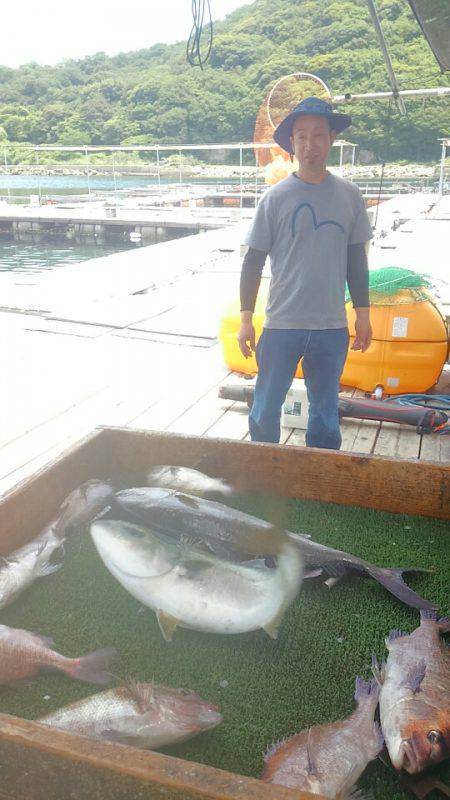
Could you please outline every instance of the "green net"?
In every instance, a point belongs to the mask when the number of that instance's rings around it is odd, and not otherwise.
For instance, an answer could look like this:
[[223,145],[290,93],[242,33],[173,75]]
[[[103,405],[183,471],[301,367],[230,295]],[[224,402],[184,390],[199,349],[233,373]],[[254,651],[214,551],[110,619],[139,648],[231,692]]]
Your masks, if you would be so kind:
[[[415,272],[411,270],[399,267],[388,267],[369,271],[369,296],[371,305],[393,305],[433,300],[431,289],[432,284],[426,275]],[[346,294],[346,302],[350,300],[350,294],[347,287]]]

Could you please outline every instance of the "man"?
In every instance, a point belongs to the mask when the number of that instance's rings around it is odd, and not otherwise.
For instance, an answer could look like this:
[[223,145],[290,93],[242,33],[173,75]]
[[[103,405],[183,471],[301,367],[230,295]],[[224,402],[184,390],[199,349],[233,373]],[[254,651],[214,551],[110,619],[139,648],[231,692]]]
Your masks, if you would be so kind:
[[268,190],[259,203],[246,243],[249,248],[242,265],[241,282],[241,325],[237,340],[243,355],[248,358],[255,349],[255,333],[252,318],[264,263],[268,253],[271,261],[271,281],[264,329],[256,349],[258,372],[253,405],[249,422],[252,441],[279,442],[281,409],[301,357],[309,403],[309,416],[306,440],[308,446],[339,449],[341,444],[338,410],[339,381],[347,355],[349,339],[345,309],[345,285],[347,280],[356,315],[356,336],[352,349],[366,351],[372,336],[369,315],[368,278],[366,243],[373,235],[361,193],[356,186],[328,172],[325,164],[335,137],[352,122],[348,115],[336,113],[328,102],[313,96],[301,101],[274,131],[274,141],[299,161],[299,169]]

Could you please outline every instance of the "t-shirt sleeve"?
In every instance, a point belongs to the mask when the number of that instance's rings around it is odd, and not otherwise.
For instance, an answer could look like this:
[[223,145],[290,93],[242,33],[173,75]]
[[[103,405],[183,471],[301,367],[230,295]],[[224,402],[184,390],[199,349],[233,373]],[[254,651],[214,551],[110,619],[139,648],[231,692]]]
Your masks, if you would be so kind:
[[266,253],[270,253],[274,242],[274,229],[272,213],[272,205],[267,196],[261,199],[256,210],[252,225],[246,236],[244,243],[248,246]]
[[358,193],[356,205],[356,214],[353,225],[351,229],[348,244],[356,244],[363,243],[370,240],[373,236],[372,226],[369,219],[363,197],[358,189]]

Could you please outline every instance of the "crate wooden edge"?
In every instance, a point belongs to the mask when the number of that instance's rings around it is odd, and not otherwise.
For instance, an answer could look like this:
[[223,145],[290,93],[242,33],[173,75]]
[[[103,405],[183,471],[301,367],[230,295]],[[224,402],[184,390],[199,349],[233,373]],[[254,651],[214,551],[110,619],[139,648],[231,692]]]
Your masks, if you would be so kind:
[[[0,713],[0,744],[1,778],[0,791],[5,793],[7,797],[31,800],[63,800],[61,792],[66,782],[72,800],[132,800],[142,800],[163,797],[167,800],[321,800],[319,796],[270,784],[205,765],[154,752],[111,743],[103,743],[54,729],[50,730],[43,725]],[[76,783],[71,781],[72,773],[76,774]]]

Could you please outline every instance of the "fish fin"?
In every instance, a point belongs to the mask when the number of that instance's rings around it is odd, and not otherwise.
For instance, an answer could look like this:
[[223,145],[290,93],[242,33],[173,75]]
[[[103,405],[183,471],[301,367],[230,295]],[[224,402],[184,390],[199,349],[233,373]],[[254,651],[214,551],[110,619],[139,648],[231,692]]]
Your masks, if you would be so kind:
[[154,707],[154,693],[152,684],[140,684],[133,679],[129,678],[124,689],[130,699],[132,699],[140,713],[145,713]]
[[291,737],[286,737],[279,740],[269,746],[263,756],[264,762],[268,763],[270,760],[278,751]]
[[373,732],[375,739],[377,743],[377,751],[374,755],[374,758],[381,752],[384,746],[385,742],[384,737],[380,723],[374,720],[373,725]]
[[409,634],[398,629],[392,629],[386,638],[385,640],[386,646],[389,650],[389,645],[393,643],[395,641],[400,638],[408,637],[410,635]]
[[317,568],[319,569],[314,569],[307,572],[303,575],[303,580],[307,579],[311,579],[319,576],[323,574],[323,569],[321,568]]
[[365,568],[368,574],[378,582],[399,600],[412,607],[420,609],[436,609],[436,605],[427,600],[410,588],[404,581],[402,576],[405,571],[429,571],[427,570],[421,570],[394,568],[384,568],[370,564],[366,564]]
[[384,681],[384,676],[386,664],[384,660],[379,665],[376,655],[372,653],[371,662],[371,668],[375,679],[380,687],[381,687]]
[[334,576],[330,577],[324,581],[325,585],[330,589],[332,588],[342,579],[343,575],[339,575],[341,576]]
[[183,504],[188,507],[198,509],[199,505],[198,501],[195,497],[179,492],[175,492],[173,496]]
[[183,560],[175,569],[181,577],[191,578],[194,579],[201,573],[211,567],[211,564],[205,560],[192,558],[192,559]]
[[355,689],[354,698],[357,703],[359,703],[365,699],[371,697],[378,697],[380,689],[378,682],[375,677],[367,682],[358,675],[355,680]]
[[238,566],[246,567],[254,569],[265,570],[270,569],[273,567],[268,567],[266,563],[266,559],[262,558],[257,558],[259,559],[254,559],[240,562]]
[[285,607],[276,614],[274,618],[270,620],[265,624],[261,626],[263,630],[267,633],[269,637],[275,640],[278,638],[278,629],[285,612]]
[[40,566],[38,573],[38,577],[42,577],[47,576],[54,573],[60,569],[64,565],[60,564],[53,564],[47,563]]
[[165,641],[170,642],[177,627],[179,623],[178,619],[160,609],[157,609],[156,612],[158,622],[160,629]]
[[421,623],[428,621],[435,621],[439,629],[439,633],[446,633],[450,631],[450,617],[438,617],[437,611],[433,610],[421,609]]
[[306,743],[307,765],[307,770],[309,775],[313,775],[318,778],[320,778],[320,772],[318,769],[312,750],[312,742],[311,740],[312,730],[311,726],[308,730],[307,742]]
[[116,657],[117,651],[113,648],[105,648],[107,649],[98,650],[83,657],[76,659],[72,659],[69,666],[65,670],[71,677],[81,681],[97,684],[105,684],[109,682],[111,678],[111,674],[108,670],[109,663]]
[[141,746],[141,744],[138,736],[127,735],[117,730],[111,729],[105,729],[99,733],[99,738],[104,741],[114,742],[112,743],[120,744],[137,747]]
[[404,681],[403,681],[402,685],[408,688],[415,694],[420,691],[421,683],[425,677],[426,671],[426,663],[424,659],[420,661],[415,664],[414,663],[408,671]]
[[349,795],[345,794],[346,800],[373,800],[373,794],[369,791],[370,792],[363,791],[357,788],[353,787],[352,788]]
[[47,648],[52,649],[54,646],[54,640],[50,637],[43,636],[39,634],[35,633],[32,633],[32,635],[39,644],[41,644]]

